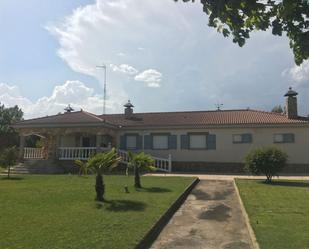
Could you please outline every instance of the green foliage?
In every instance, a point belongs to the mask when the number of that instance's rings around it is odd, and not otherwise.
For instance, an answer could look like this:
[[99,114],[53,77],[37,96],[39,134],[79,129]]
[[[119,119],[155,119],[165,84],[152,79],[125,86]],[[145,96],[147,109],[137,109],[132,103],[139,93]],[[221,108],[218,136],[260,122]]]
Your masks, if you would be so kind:
[[74,163],[79,169],[79,175],[89,175],[87,174],[91,171],[89,167],[88,166],[87,162],[79,160],[75,160]]
[[274,175],[278,175],[284,167],[286,164],[288,157],[286,153],[275,147],[265,147],[261,148],[255,149],[248,153],[248,154],[245,159],[246,164],[244,168],[253,174],[257,175],[261,174],[265,174],[267,178],[266,182],[271,182]]
[[[256,30],[260,30],[264,31],[268,29],[272,29],[272,34],[280,36],[284,33],[287,35],[290,41],[290,46],[293,51],[296,64],[299,65],[305,60],[309,58],[309,2],[306,0],[267,0],[263,1],[255,0],[235,0],[231,1],[223,0],[219,1],[207,0],[201,0],[201,4],[203,5],[203,10],[209,17],[208,25],[217,29],[217,31],[222,33],[224,37],[233,36],[233,42],[238,44],[239,46],[243,46],[249,37],[251,32]],[[185,2],[194,1],[196,0],[183,0]]]
[[117,152],[114,147],[113,149],[107,152],[98,153],[92,156],[87,162],[87,167],[90,169],[94,170],[94,172],[98,174],[102,174],[107,171],[111,171],[112,169],[116,167],[121,160],[121,157],[118,156]]
[[7,147],[13,146],[18,144],[18,135],[12,127],[11,125],[16,122],[22,120],[23,114],[22,110],[17,106],[6,108],[3,104],[2,106],[0,102],[0,150]]
[[10,170],[11,166],[15,165],[17,161],[18,157],[18,151],[15,146],[8,148],[2,151],[0,155],[0,166],[4,168],[7,168],[8,176],[9,179],[10,177]]
[[284,111],[281,105],[276,105],[271,111],[271,112],[280,113],[284,113]]
[[137,167],[138,168],[141,170],[145,170],[154,171],[157,169],[152,165],[154,164],[154,160],[151,155],[147,154],[143,152],[138,153],[134,153],[130,151],[128,152],[130,160],[128,166],[131,168]]
[[152,156],[144,153],[145,152],[135,153],[128,151],[130,160],[128,164],[128,168],[134,168],[134,176],[135,174],[134,186],[137,188],[141,188],[140,173],[141,170],[155,171],[157,169],[153,166],[154,162],[154,159],[151,157]]

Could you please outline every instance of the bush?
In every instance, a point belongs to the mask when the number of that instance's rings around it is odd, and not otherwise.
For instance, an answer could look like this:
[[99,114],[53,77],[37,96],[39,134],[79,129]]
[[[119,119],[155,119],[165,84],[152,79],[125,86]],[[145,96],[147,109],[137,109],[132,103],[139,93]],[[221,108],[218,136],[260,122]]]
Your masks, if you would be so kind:
[[246,164],[245,169],[255,175],[265,174],[267,179],[266,178],[266,182],[270,183],[272,181],[272,177],[276,175],[279,176],[279,171],[280,173],[286,164],[288,157],[286,153],[277,148],[273,147],[264,147],[262,148],[255,149],[248,153],[245,159]]
[[7,175],[9,179],[10,177],[11,166],[12,166],[17,162],[18,158],[18,151],[15,146],[8,148],[0,152],[0,167],[7,168]]

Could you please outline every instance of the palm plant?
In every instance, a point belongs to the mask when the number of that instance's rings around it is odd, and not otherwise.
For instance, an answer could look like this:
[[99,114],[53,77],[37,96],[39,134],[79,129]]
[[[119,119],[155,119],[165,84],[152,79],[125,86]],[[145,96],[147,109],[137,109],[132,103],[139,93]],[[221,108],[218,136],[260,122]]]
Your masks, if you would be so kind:
[[95,183],[96,196],[95,200],[98,201],[104,201],[105,187],[103,176],[104,171],[110,171],[117,166],[120,161],[121,161],[121,157],[119,157],[114,147],[113,149],[107,152],[99,153],[93,156],[88,160],[87,164],[87,168],[91,169],[92,170],[96,173],[96,185]]
[[88,175],[88,173],[90,170],[89,171],[88,163],[84,161],[78,160],[76,160],[74,161],[75,165],[79,168],[79,176],[84,175]]
[[140,173],[141,170],[147,170],[154,171],[157,169],[153,166],[152,165],[154,164],[154,160],[150,155],[146,154],[143,152],[138,153],[134,153],[129,151],[129,157],[130,159],[127,167],[134,168],[134,186],[137,188],[141,188]]

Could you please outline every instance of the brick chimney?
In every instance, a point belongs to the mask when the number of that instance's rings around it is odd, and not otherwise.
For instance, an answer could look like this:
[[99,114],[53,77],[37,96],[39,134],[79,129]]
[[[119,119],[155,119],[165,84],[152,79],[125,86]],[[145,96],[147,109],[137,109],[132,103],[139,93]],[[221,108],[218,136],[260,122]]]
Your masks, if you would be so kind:
[[132,118],[133,114],[133,107],[134,107],[130,101],[129,99],[128,102],[124,105],[125,109],[125,117],[128,119]]
[[286,100],[286,114],[289,119],[294,119],[298,118],[297,98],[298,93],[296,91],[292,90],[292,87],[290,87],[288,91],[284,96],[287,97]]

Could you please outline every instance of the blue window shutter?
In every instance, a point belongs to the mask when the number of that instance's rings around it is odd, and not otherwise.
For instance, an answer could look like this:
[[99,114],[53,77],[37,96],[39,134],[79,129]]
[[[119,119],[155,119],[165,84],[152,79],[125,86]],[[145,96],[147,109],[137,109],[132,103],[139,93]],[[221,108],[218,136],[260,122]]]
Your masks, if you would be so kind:
[[145,135],[144,138],[144,149],[152,149],[152,136],[150,135]]
[[242,137],[242,142],[245,143],[252,143],[252,134],[243,134]]
[[126,148],[126,137],[127,136],[124,135],[120,136],[120,149],[121,149],[125,150]]
[[189,135],[181,135],[181,149],[189,149]]
[[216,150],[216,135],[214,134],[210,134],[206,136],[208,137],[206,139],[207,145],[207,149],[212,150]]
[[137,139],[136,148],[137,150],[141,150],[143,148],[143,144],[142,137],[143,136],[137,135]]
[[177,135],[169,135],[168,138],[168,149],[177,149]]

